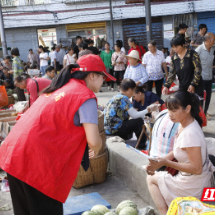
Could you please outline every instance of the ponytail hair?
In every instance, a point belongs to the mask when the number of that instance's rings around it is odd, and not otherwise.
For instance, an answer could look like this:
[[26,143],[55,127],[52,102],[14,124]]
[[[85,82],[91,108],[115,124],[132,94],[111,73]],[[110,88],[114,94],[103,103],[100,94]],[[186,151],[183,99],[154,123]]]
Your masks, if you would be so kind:
[[41,92],[41,94],[44,93],[48,94],[53,92],[67,84],[70,80],[70,79],[75,78],[73,79],[83,80],[87,77],[90,72],[74,71],[76,72],[71,73],[72,69],[77,68],[79,68],[79,65],[77,64],[71,64],[61,70],[60,73],[55,76],[50,85]]
[[180,109],[178,108],[181,107],[184,109],[189,105],[191,106],[191,110],[190,113],[193,118],[197,121],[201,128],[203,122],[200,116],[199,117],[200,110],[199,105],[200,107],[200,102],[198,97],[194,94],[187,91],[181,91],[181,90],[171,95],[167,98],[165,103],[167,108],[170,110]]

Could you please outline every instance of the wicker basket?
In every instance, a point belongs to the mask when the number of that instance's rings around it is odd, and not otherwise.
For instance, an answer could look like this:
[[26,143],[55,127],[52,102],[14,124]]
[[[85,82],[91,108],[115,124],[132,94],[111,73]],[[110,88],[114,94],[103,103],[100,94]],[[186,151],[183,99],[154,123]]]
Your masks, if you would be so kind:
[[100,133],[104,131],[104,115],[102,111],[98,110],[98,121],[99,133]]
[[102,140],[102,146],[100,150],[99,151],[98,155],[100,155],[104,153],[106,149],[106,135],[104,131],[100,133],[100,136]]
[[108,153],[107,148],[104,153],[100,155],[95,158],[90,159],[90,166],[86,173],[81,164],[76,180],[73,185],[73,187],[77,189],[83,187],[87,185],[98,183],[102,183],[104,182],[106,178],[106,174],[108,163]]

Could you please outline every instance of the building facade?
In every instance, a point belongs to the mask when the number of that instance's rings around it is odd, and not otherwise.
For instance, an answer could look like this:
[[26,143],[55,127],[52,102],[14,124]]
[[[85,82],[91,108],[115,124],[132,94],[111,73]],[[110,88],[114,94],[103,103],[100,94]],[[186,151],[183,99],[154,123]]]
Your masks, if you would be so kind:
[[[3,17],[4,21],[6,38],[8,47],[18,47],[22,60],[26,61],[28,52],[31,47],[35,52],[40,44],[51,47],[54,43],[58,43],[68,39],[74,43],[76,35],[80,35],[84,38],[92,38],[97,46],[101,46],[103,41],[108,41],[113,48],[113,36],[115,41],[119,39],[124,41],[125,48],[128,50],[127,38],[134,37],[139,41],[141,45],[147,45],[146,34],[145,9],[144,4],[125,4],[125,1],[117,0],[112,0],[113,21],[114,31],[113,35],[112,34],[110,23],[110,12],[109,1],[87,0],[3,0]],[[161,48],[162,46],[170,48],[170,40],[177,32],[177,25],[183,22],[189,25],[188,34],[190,37],[197,29],[199,24],[204,23],[208,25],[209,31],[215,33],[215,28],[213,24],[215,20],[215,0],[188,0],[172,1],[165,0],[151,3],[152,25],[152,37],[158,42],[158,48]]]

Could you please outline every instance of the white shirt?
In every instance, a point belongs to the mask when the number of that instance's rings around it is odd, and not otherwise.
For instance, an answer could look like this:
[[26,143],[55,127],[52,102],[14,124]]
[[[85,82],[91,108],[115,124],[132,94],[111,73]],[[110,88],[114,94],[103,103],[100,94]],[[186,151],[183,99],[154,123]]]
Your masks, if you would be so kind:
[[121,50],[125,55],[126,53],[124,46],[123,48],[122,46]]
[[166,59],[167,67],[170,67],[171,60],[171,56],[167,56]]
[[49,53],[49,57],[51,58],[51,63],[55,62],[54,61],[55,58],[56,60],[56,51],[52,51]]
[[73,58],[77,55],[75,54],[74,53],[71,57],[69,54],[67,54],[64,56],[64,60],[68,60],[66,62],[66,66],[71,64],[75,64],[75,58]]
[[[40,65],[41,67],[49,65],[48,64],[48,60],[46,60],[40,59]],[[40,58],[44,58],[47,59],[49,57],[48,54],[49,53],[40,53]]]
[[153,81],[159,80],[163,78],[162,63],[166,63],[164,55],[162,51],[157,50],[155,56],[149,51],[144,54],[142,63],[145,64],[146,64],[146,70],[149,76],[149,80],[155,80]]

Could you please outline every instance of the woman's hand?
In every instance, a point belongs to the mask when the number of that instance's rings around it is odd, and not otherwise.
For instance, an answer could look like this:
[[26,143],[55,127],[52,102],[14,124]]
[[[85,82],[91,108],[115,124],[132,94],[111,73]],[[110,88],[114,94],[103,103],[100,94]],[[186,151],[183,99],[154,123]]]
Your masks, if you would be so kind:
[[167,160],[167,159],[160,157],[159,158],[158,156],[157,161],[151,160],[149,159],[150,164],[148,164],[152,166],[152,168],[157,169],[161,168],[162,166],[166,166]]
[[156,170],[157,169],[152,166],[153,165],[148,164],[146,167],[146,171],[148,175],[154,175]]
[[160,104],[151,104],[151,105],[147,107],[147,109],[149,113],[155,111],[159,111],[159,108]]
[[90,158],[95,158],[98,154],[99,151],[93,151],[91,148],[89,151],[89,158],[92,159]]
[[162,91],[163,96],[164,95],[168,95],[168,88],[166,87],[164,87]]
[[136,86],[140,86],[138,85],[141,84],[141,82],[139,80],[137,83],[136,81]]
[[13,70],[11,70],[7,72],[10,74],[13,74]]
[[191,85],[190,85],[188,89],[188,92],[193,93],[195,93],[195,87]]

